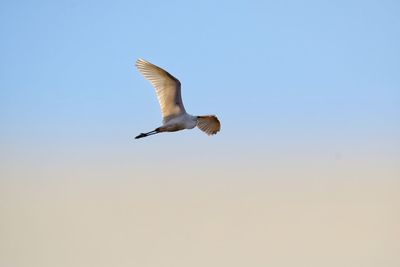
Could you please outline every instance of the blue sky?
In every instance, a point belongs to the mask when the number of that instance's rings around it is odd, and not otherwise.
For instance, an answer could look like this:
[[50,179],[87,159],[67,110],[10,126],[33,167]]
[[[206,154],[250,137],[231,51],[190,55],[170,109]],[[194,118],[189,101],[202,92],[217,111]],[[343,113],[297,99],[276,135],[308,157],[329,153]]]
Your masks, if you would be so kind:
[[[53,158],[52,154],[74,148],[75,153],[94,156],[92,148],[144,152],[150,147],[168,150],[170,146],[190,143],[197,150],[196,144],[209,143],[214,155],[220,147],[236,146],[240,149],[270,150],[272,145],[276,150],[294,152],[289,147],[297,147],[298,151],[305,152],[310,146],[322,153],[344,153],[356,150],[361,154],[377,154],[395,160],[399,159],[400,113],[400,51],[400,5],[395,1],[192,1],[2,1],[0,14],[1,53],[0,72],[0,108],[2,157],[11,160],[10,155],[31,154],[32,159],[47,147],[51,152],[42,157],[42,163]],[[198,131],[179,132],[174,135],[158,135],[144,141],[132,140],[138,133],[151,130],[161,123],[159,107],[150,84],[135,70],[134,63],[140,56],[166,69],[182,81],[185,107],[192,114],[217,114],[222,122],[222,132],[210,139]]]

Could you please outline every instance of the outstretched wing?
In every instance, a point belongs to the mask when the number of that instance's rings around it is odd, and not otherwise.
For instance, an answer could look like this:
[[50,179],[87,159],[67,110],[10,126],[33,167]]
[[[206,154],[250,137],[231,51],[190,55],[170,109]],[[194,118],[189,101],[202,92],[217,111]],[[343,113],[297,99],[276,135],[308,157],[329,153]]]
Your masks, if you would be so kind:
[[213,135],[220,131],[221,126],[220,122],[216,116],[212,115],[207,115],[209,116],[198,116],[198,118],[197,127],[208,135]]
[[185,113],[185,109],[183,105],[181,94],[181,85],[179,80],[174,77],[166,71],[159,67],[153,64],[142,59],[138,59],[136,62],[136,66],[143,76],[154,86],[161,109],[162,115],[165,120],[173,116],[179,115]]

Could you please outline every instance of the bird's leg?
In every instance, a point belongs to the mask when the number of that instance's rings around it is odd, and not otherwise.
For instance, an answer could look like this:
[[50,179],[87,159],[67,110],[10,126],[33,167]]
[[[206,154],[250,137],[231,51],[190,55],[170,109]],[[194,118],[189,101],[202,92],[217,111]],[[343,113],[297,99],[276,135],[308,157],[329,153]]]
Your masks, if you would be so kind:
[[137,139],[145,137],[159,133],[158,128],[154,130],[146,133],[142,133],[139,135],[134,138]]

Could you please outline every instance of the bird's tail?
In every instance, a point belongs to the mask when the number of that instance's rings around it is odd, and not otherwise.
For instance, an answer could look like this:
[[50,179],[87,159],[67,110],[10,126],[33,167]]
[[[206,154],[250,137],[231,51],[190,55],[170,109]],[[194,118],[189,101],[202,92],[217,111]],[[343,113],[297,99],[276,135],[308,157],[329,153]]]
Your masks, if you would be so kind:
[[220,131],[221,126],[220,122],[216,116],[214,115],[207,115],[203,116],[197,116],[197,127],[208,135],[213,135]]

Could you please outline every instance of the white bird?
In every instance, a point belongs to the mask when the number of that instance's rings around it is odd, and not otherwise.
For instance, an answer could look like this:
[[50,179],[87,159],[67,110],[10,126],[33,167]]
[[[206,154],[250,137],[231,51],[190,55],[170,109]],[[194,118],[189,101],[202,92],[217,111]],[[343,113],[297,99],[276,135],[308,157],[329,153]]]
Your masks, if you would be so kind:
[[145,78],[154,86],[161,109],[163,120],[163,125],[150,132],[142,133],[134,138],[137,139],[163,132],[173,132],[185,129],[192,129],[197,126],[201,130],[209,135],[215,135],[220,129],[220,122],[215,115],[193,116],[187,113],[186,112],[182,101],[181,90],[181,85],[180,81],[161,68],[149,62],[139,58],[136,62],[136,66]]

